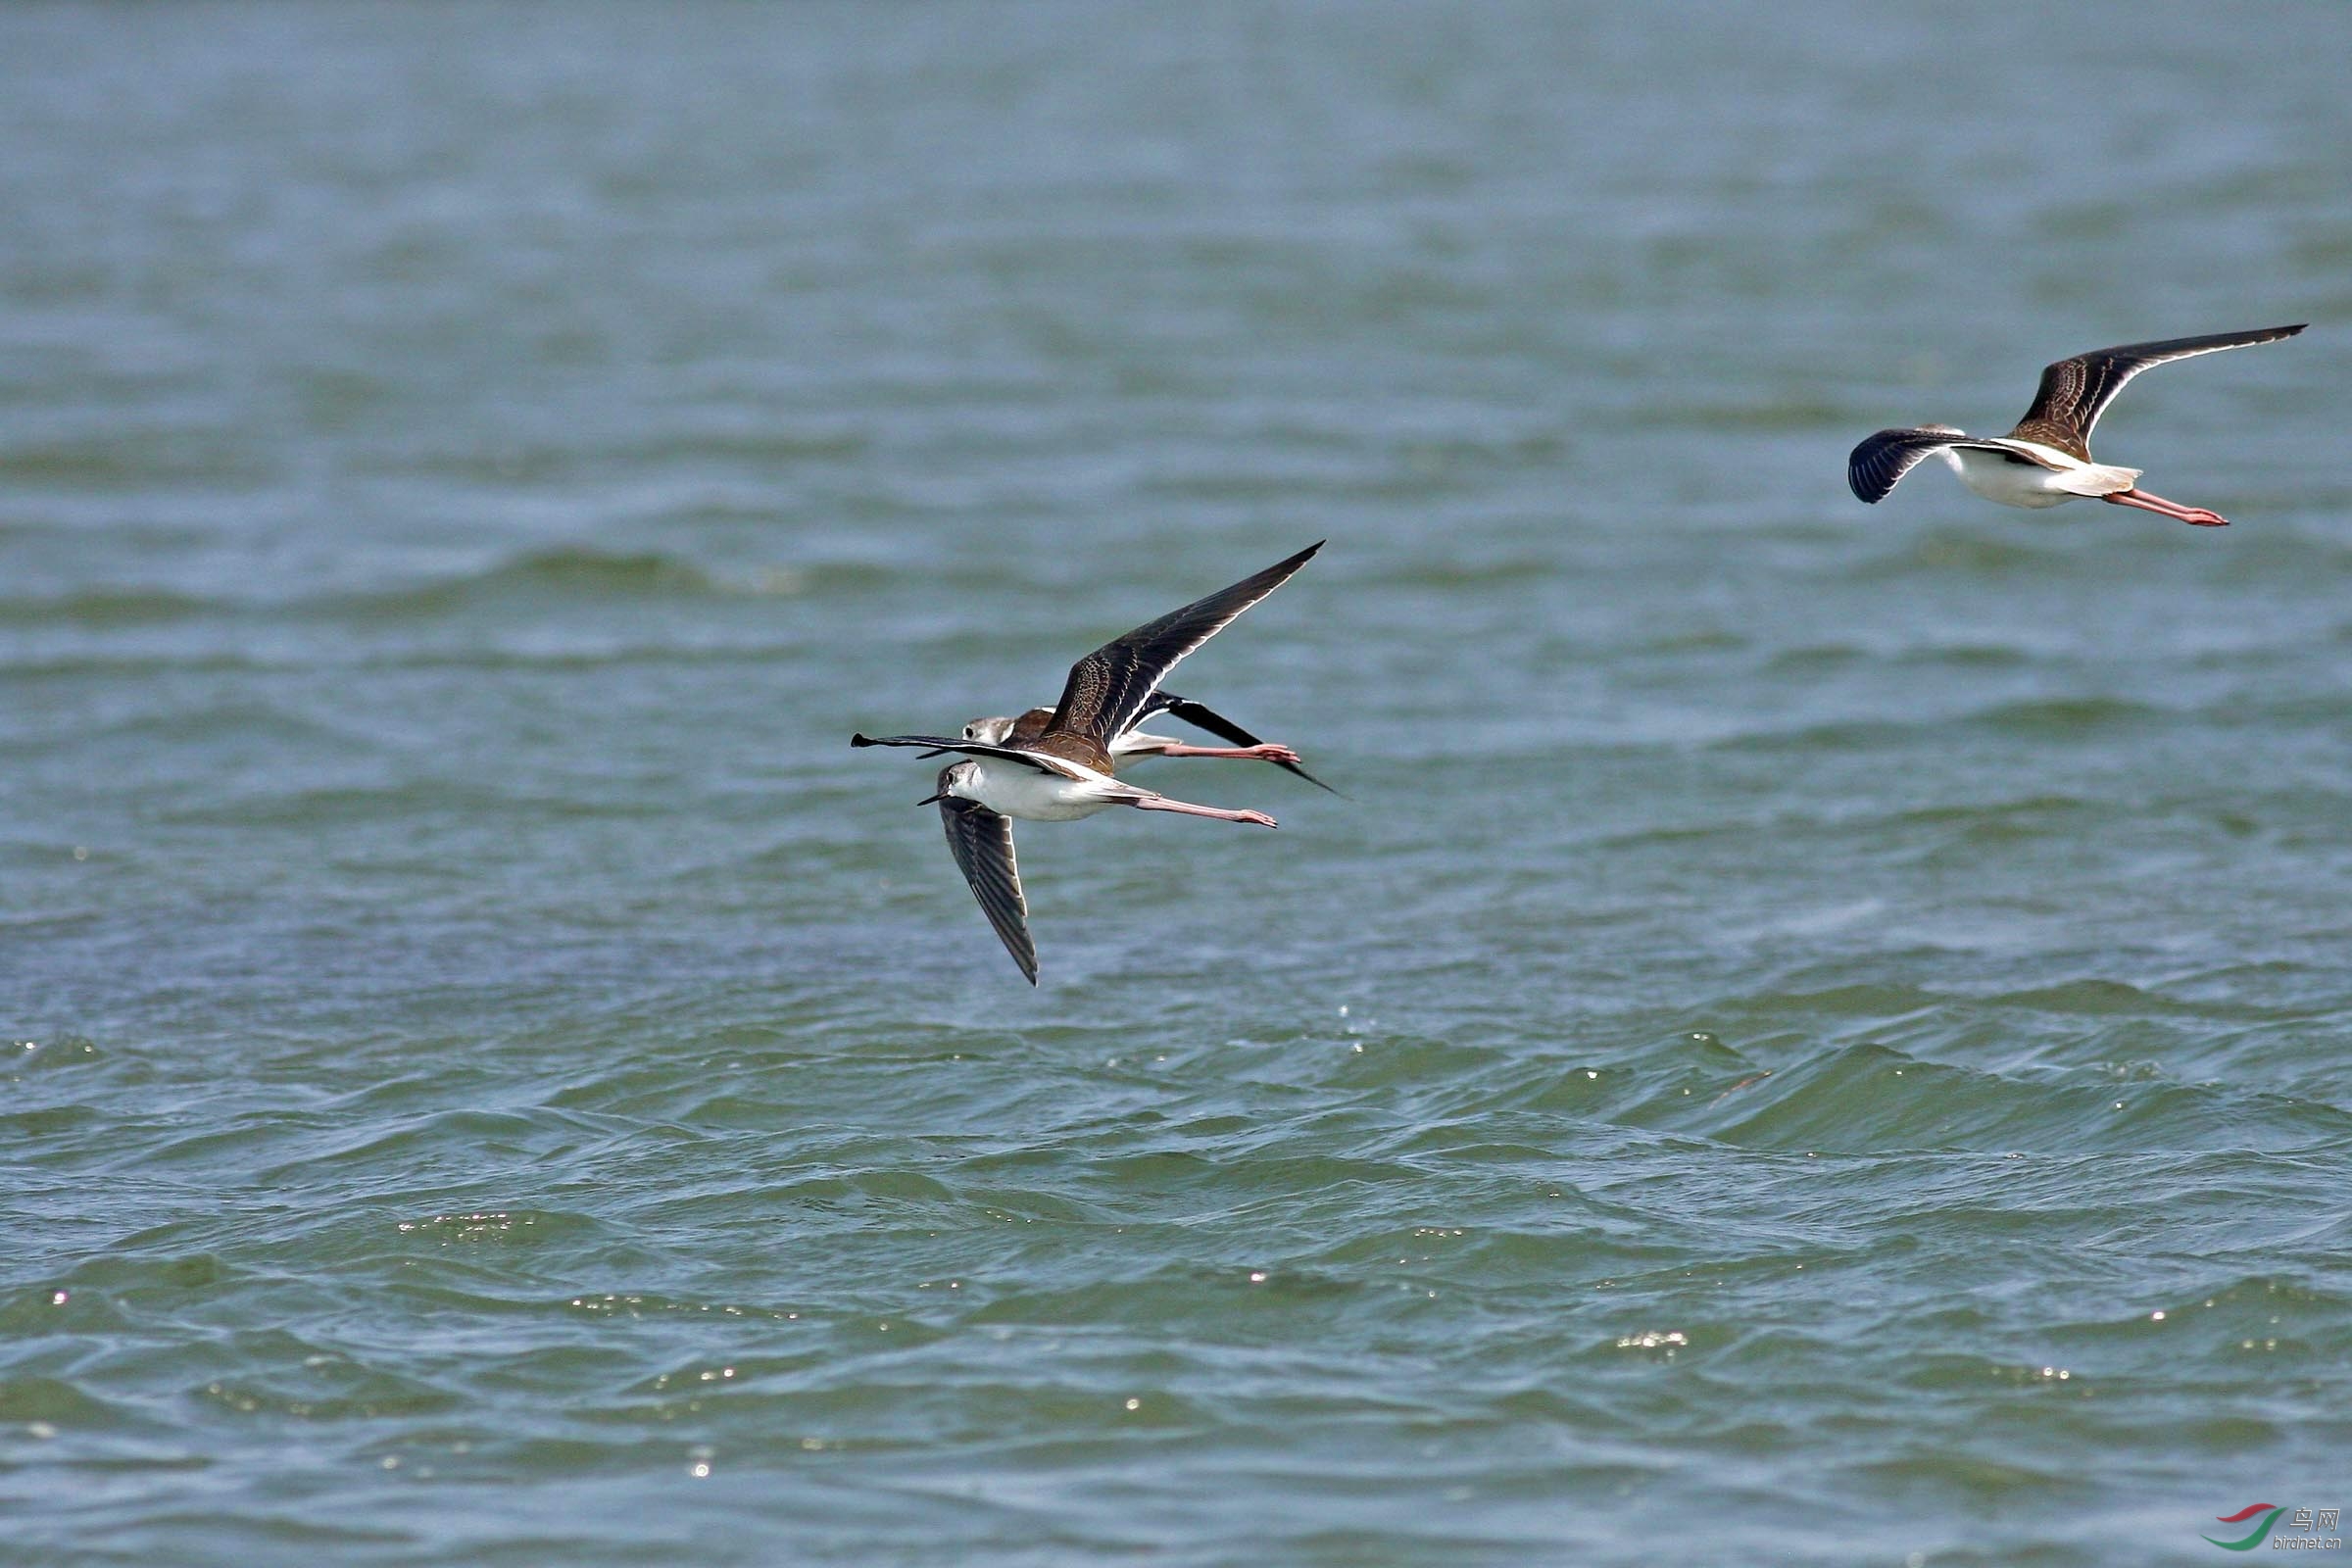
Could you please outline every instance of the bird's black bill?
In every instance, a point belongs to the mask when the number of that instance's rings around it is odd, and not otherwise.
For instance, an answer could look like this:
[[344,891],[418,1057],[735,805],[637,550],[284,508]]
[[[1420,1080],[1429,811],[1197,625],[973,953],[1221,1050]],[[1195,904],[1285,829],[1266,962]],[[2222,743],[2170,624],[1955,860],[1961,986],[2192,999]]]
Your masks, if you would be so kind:
[[943,801],[949,798],[946,791],[941,791],[925,798],[915,803],[918,807],[932,805]]

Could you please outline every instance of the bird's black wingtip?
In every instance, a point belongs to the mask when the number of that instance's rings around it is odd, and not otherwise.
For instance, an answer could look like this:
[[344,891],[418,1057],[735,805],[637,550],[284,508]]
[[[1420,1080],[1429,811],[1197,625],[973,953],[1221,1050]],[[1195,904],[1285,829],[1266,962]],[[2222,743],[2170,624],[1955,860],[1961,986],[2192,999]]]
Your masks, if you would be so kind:
[[854,732],[850,742],[852,748],[861,748],[873,746],[877,743],[860,732]]
[[[1885,477],[1889,450],[1901,448],[1905,438],[1914,437],[1922,430],[1941,430],[1948,427],[1923,426],[1919,427],[1892,427],[1877,431],[1857,444],[1849,453],[1847,472],[1848,488],[1857,499],[1866,504],[1877,504],[1889,494],[1910,465],[1902,464],[1894,468],[1894,479]],[[1950,433],[1956,436],[1961,433],[1953,428]]]

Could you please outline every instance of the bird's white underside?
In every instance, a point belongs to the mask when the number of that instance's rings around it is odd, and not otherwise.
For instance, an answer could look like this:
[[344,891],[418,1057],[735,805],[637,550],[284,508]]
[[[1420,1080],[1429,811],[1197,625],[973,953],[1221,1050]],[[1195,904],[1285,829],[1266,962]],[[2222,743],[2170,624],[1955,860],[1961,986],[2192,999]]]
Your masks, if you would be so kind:
[[1056,772],[1044,772],[1002,759],[978,758],[956,770],[948,792],[1008,817],[1026,820],[1072,820],[1088,816],[1114,806],[1131,803],[1140,792],[1101,773],[1069,763],[1072,776]]
[[2007,443],[2053,466],[2014,462],[1994,451],[1973,447],[1945,447],[1937,453],[1973,493],[1999,504],[2028,509],[2043,509],[2079,499],[2132,490],[2141,470],[2082,462],[2058,450],[2035,443],[2013,440]]

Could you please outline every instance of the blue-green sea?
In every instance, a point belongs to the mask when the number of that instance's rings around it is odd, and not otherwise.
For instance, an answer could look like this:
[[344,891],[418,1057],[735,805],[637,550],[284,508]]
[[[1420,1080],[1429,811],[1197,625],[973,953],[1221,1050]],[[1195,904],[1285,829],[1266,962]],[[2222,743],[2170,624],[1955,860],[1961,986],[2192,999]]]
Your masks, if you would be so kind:
[[[2127,1565],[2275,1560],[2352,1500],[2352,12],[2335,0],[2122,4],[20,4],[0,24],[0,1564],[483,1565]],[[948,858],[925,763],[846,743],[1050,703],[1082,652],[1322,538],[1324,551],[1169,683],[1303,756],[1334,796],[1255,762],[1161,760],[1137,776],[1181,798],[1275,813],[1279,831],[1132,811],[1018,829],[1043,984],[1023,984]],[[2108,412],[2096,451],[2234,525],[2198,530],[2119,507],[1991,508],[1930,464],[1875,508],[1846,492],[1845,452],[1882,425],[2009,427],[2045,362],[2097,345],[2306,320],[2303,337],[2151,372]]]

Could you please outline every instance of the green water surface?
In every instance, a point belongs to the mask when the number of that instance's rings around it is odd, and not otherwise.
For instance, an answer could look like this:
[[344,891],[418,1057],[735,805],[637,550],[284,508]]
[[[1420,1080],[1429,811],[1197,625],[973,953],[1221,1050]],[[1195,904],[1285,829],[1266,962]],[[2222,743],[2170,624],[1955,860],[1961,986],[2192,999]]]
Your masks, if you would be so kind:
[[[2239,1508],[2352,1505],[2352,489],[2344,460],[2352,368],[2352,12],[2341,6],[1832,4],[1744,9],[1582,5],[10,6],[0,25],[0,1562],[159,1564],[2125,1564],[2210,1562]],[[946,857],[924,764],[844,743],[1049,702],[1079,652],[1326,536],[1303,573],[1185,665],[1179,689],[1299,750],[1344,799],[1250,763],[1161,761],[1149,783],[1281,818],[1279,832],[1131,812],[1019,830],[1044,984],[1022,984]],[[2099,455],[2235,523],[2208,531],[2104,506],[2004,513],[1925,467],[1876,509],[1845,492],[1846,449],[1888,423],[2008,427],[2045,360],[2105,343],[2309,319],[2305,336],[2147,375],[2099,427]]]

